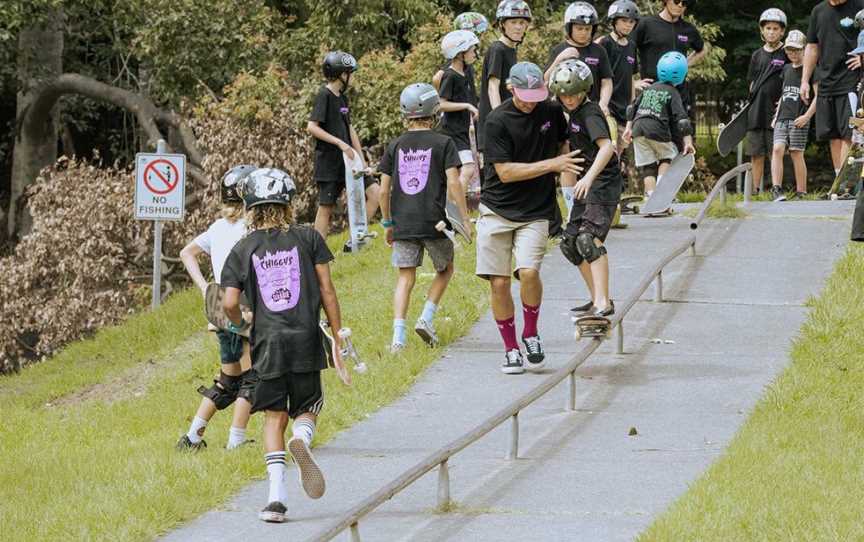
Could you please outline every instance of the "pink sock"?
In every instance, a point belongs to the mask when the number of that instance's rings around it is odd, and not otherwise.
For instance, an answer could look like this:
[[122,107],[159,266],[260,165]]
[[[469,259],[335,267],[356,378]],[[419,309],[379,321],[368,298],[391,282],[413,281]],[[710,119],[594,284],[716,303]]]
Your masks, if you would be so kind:
[[519,348],[516,338],[515,325],[515,320],[513,316],[505,320],[496,320],[498,328],[504,342],[506,351],[514,350]]
[[540,307],[539,305],[533,306],[523,304],[524,327],[522,337],[524,338],[536,336],[538,335],[537,325],[539,317]]

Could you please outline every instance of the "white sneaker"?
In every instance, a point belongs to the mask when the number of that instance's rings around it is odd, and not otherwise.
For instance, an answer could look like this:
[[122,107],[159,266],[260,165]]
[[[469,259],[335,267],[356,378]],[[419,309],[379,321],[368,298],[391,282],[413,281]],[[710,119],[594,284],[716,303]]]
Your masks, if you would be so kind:
[[415,331],[423,340],[427,345],[434,348],[438,343],[438,338],[431,323],[426,322],[423,318],[418,318],[415,324]]
[[273,501],[267,505],[264,509],[259,512],[259,519],[266,522],[275,523],[282,523],[286,521],[286,507],[281,502]]
[[501,371],[506,374],[521,374],[525,372],[524,361],[520,350],[516,349],[508,351],[505,355],[505,361],[501,368]]
[[406,347],[406,345],[401,343],[392,343],[389,348],[389,353],[395,355],[401,353]]
[[532,372],[541,370],[545,365],[545,355],[540,337],[536,336],[524,338],[522,340],[526,348],[528,362],[527,369]]

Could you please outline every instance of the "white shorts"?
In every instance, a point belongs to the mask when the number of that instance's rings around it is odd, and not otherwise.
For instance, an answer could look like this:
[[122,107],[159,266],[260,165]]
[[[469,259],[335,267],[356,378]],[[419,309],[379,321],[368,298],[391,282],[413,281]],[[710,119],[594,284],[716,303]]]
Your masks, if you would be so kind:
[[663,160],[672,161],[678,154],[677,148],[673,142],[661,142],[650,140],[642,135],[633,139],[633,143],[635,154],[636,167],[642,167],[657,163]]
[[457,151],[462,165],[472,164],[475,163],[474,156],[471,150],[465,150],[461,151]]

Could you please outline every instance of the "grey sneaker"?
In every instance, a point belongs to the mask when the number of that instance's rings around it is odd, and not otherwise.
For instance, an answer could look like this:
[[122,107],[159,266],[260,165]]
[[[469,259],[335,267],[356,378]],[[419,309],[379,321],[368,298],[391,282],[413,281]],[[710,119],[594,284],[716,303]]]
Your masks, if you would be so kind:
[[301,438],[292,438],[288,443],[287,447],[297,466],[301,485],[308,496],[313,499],[319,499],[325,492],[326,486],[324,477],[321,470],[315,461],[307,444]]
[[538,336],[523,338],[522,340],[527,352],[527,370],[533,372],[541,370],[545,365],[545,355],[543,349],[542,342],[538,334]]
[[202,439],[197,443],[192,443],[188,436],[189,435],[184,434],[180,439],[176,445],[176,449],[179,451],[186,451],[197,452],[207,447],[206,441]]
[[286,521],[286,507],[281,502],[273,501],[266,506],[259,514],[259,519],[260,519],[266,522],[277,523],[282,523]]
[[521,374],[525,372],[524,361],[520,350],[516,349],[508,351],[505,355],[505,362],[501,368],[502,372],[506,374]]
[[429,347],[435,347],[438,343],[438,338],[432,325],[419,317],[415,324],[415,331]]
[[389,352],[390,354],[395,355],[400,353],[406,348],[405,344],[400,343],[396,342],[398,343],[392,343],[389,348]]
[[776,202],[786,201],[786,196],[784,192],[780,186],[772,186],[771,193],[772,201]]
[[583,315],[588,313],[594,310],[594,306],[592,301],[590,301],[585,304],[574,307],[569,310],[574,315]]

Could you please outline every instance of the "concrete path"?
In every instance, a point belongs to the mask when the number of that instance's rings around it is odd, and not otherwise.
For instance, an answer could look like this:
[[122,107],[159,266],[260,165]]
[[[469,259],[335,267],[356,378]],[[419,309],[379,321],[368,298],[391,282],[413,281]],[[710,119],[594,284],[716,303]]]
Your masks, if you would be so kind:
[[[451,459],[451,495],[458,505],[454,514],[434,515],[436,472],[429,474],[359,523],[363,541],[632,540],[719,456],[762,393],[787,362],[789,347],[806,315],[805,300],[819,292],[848,239],[853,202],[753,203],[747,220],[708,220],[699,231],[696,257],[682,256],[664,271],[666,304],[652,303],[650,289],[626,319],[626,355],[615,355],[610,340],[578,371],[577,412],[565,412],[566,382],[521,414],[520,459],[505,461],[508,432],[503,426]],[[305,540],[330,525],[334,518],[449,441],[456,438],[542,380],[546,375],[505,376],[498,371],[503,357],[495,323],[488,314],[422,377],[408,395],[338,436],[316,454],[328,478],[328,492],[320,501],[310,501],[293,485],[287,525],[267,525],[257,520],[257,511],[266,504],[266,482],[253,484],[223,508],[210,512],[165,537],[164,541]],[[664,219],[628,218],[629,229],[613,232],[608,243],[612,265],[613,297],[623,300],[661,253],[690,234],[688,219],[680,215]],[[566,309],[585,300],[585,290],[575,271],[555,249],[547,258],[543,270],[545,290],[540,326],[548,354],[548,374],[564,364],[576,349]],[[631,427],[637,428],[638,436],[627,436]]]

